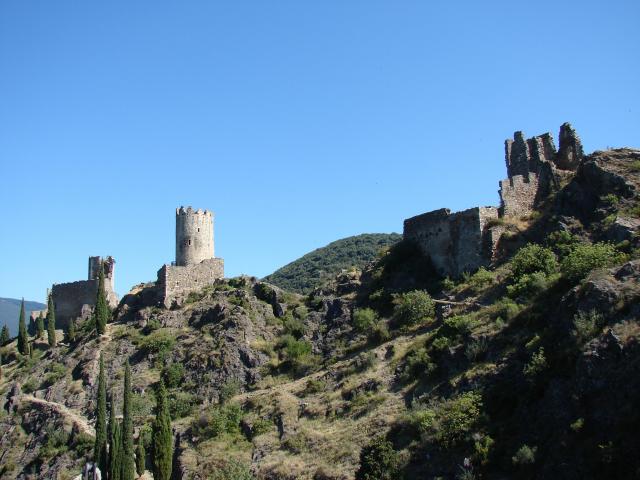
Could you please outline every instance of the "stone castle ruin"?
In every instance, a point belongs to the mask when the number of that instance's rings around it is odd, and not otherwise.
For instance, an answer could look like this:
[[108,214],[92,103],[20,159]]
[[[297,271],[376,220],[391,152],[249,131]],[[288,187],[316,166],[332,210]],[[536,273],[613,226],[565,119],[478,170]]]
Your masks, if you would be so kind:
[[505,140],[505,156],[508,178],[500,182],[500,207],[477,207],[455,213],[443,208],[404,220],[404,239],[415,243],[425,255],[429,257],[437,271],[443,276],[458,277],[465,272],[472,272],[483,266],[487,266],[494,260],[499,240],[504,230],[497,220],[503,218],[519,218],[529,216],[549,194],[558,189],[562,179],[575,172],[583,157],[583,150],[579,137],[568,122],[560,126],[559,147],[557,151],[552,137],[549,132],[526,140],[522,132],[514,132],[514,140]]
[[[54,284],[51,290],[52,301],[54,305],[57,328],[67,328],[71,320],[75,320],[79,318],[88,318],[92,311],[96,300],[99,282],[99,272],[102,267],[105,278],[105,291],[108,303],[111,308],[115,308],[118,303],[118,297],[114,290],[114,277],[115,259],[110,256],[103,258],[99,256],[91,256],[88,262],[88,279],[68,283]],[[31,318],[34,322],[41,311],[32,311]],[[42,314],[46,315],[47,311],[43,309]]]
[[176,210],[176,256],[174,264],[164,266],[158,271],[156,287],[160,302],[168,307],[191,291],[198,290],[220,278],[224,278],[224,259],[214,257],[214,242],[213,213],[205,210],[181,207]]

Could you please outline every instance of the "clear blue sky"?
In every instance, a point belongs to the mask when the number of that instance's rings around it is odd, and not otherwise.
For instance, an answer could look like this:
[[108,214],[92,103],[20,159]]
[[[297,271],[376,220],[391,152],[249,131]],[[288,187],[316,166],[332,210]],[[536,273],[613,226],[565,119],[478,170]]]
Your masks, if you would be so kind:
[[87,256],[112,254],[116,259],[116,288],[121,295],[137,282],[153,280],[159,267],[174,258],[174,209],[180,205],[208,208],[216,212],[216,254],[224,258],[228,276],[244,273],[263,276],[312,249],[339,238],[365,232],[401,232],[403,218],[445,206],[455,210],[498,203],[498,180],[504,177],[503,140],[519,129],[530,135],[551,131],[556,138],[560,123],[571,120],[588,151],[609,146],[640,146],[640,3],[636,1],[491,2],[367,1],[134,1],[89,2],[4,0],[0,4],[0,159],[2,230],[0,237],[0,296],[42,300],[49,284],[86,278]]

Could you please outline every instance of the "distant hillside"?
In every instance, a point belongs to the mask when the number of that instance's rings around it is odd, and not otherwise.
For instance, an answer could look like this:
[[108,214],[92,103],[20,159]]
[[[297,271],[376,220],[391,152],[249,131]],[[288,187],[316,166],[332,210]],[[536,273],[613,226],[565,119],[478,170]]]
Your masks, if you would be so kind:
[[402,236],[396,233],[385,234],[380,233],[376,234],[363,234],[342,239],[333,242],[324,247],[315,250],[288,264],[263,279],[285,289],[300,293],[307,293],[326,279],[331,277],[342,270],[355,266],[360,268],[375,259],[379,251],[401,240]]
[[[5,324],[9,327],[11,335],[13,336],[17,334],[21,299],[4,298],[0,298],[0,328]],[[39,302],[29,301],[25,301],[26,316],[27,324],[30,312],[33,310],[39,310],[43,309],[47,306]]]

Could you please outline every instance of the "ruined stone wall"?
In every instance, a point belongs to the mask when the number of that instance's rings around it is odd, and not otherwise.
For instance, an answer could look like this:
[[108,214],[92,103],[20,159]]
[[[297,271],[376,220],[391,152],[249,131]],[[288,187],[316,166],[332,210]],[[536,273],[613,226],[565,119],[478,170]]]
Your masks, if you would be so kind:
[[103,259],[98,256],[89,258],[88,275],[89,279],[80,281],[52,285],[51,293],[55,310],[57,328],[66,328],[70,320],[85,317],[95,304],[99,282],[98,277],[100,265],[105,269],[105,291],[108,303],[111,308],[115,308],[118,303],[118,298],[113,288],[114,282],[114,272],[115,260],[110,256]]
[[531,175],[527,178],[518,174],[517,176],[500,181],[500,196],[502,201],[501,216],[516,217],[522,217],[530,214],[534,209],[536,199],[538,190],[538,179],[536,175]]
[[224,263],[223,259],[217,258],[209,258],[195,265],[181,266],[164,265],[158,272],[156,287],[159,293],[161,302],[166,306],[169,307],[175,299],[188,295],[188,292],[197,291],[208,285],[213,284],[215,280],[224,277]]
[[190,207],[180,207],[176,212],[176,265],[180,266],[195,265],[206,259],[210,259],[214,257],[214,249],[213,216],[212,212],[205,210],[194,210]]
[[451,261],[452,247],[450,225],[450,209],[443,208],[416,216],[405,220],[403,231],[403,238],[416,244],[424,254],[430,258],[433,265],[439,273],[447,275],[452,269]]
[[525,135],[521,131],[514,132],[514,140],[505,140],[505,156],[508,178],[500,182],[501,215],[518,217],[530,215],[535,209],[550,193],[558,188],[559,178],[571,172],[576,170],[583,156],[583,152],[580,140],[575,131],[568,122],[560,126],[560,146],[557,152],[552,135],[547,133],[525,140]]
[[491,253],[486,251],[484,239],[487,235],[486,225],[491,220],[498,219],[498,209],[494,207],[477,207],[456,213],[451,216],[451,233],[453,250],[451,275],[456,277],[465,272],[473,272],[482,266],[487,266],[491,260]]
[[425,255],[429,257],[437,271],[444,276],[459,277],[464,271],[471,272],[482,266],[488,265],[491,259],[491,248],[486,247],[486,225],[492,219],[498,219],[498,209],[494,207],[478,207],[451,214],[448,209],[442,209],[430,212],[405,220],[404,225],[404,239],[415,243]]
[[99,277],[99,272],[101,267],[103,268],[105,279],[105,286],[107,290],[114,291],[114,280],[115,260],[112,256],[108,256],[103,259],[101,256],[93,256],[89,257],[88,274],[88,280],[97,280]]
[[54,284],[52,288],[52,297],[55,309],[56,323],[56,328],[66,328],[71,320],[81,316],[84,305],[94,306],[95,303],[98,285],[98,280],[84,280],[74,282],[59,284]]

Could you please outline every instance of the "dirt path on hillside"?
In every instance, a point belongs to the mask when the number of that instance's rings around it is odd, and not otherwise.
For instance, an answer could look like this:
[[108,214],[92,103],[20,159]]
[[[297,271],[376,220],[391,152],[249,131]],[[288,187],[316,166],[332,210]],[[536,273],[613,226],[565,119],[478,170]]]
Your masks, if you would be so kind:
[[38,398],[31,395],[22,395],[20,398],[20,402],[28,403],[39,406],[42,410],[54,413],[72,422],[73,425],[81,432],[95,437],[95,431],[94,427],[90,425],[88,419],[76,411],[69,408],[62,404]]

